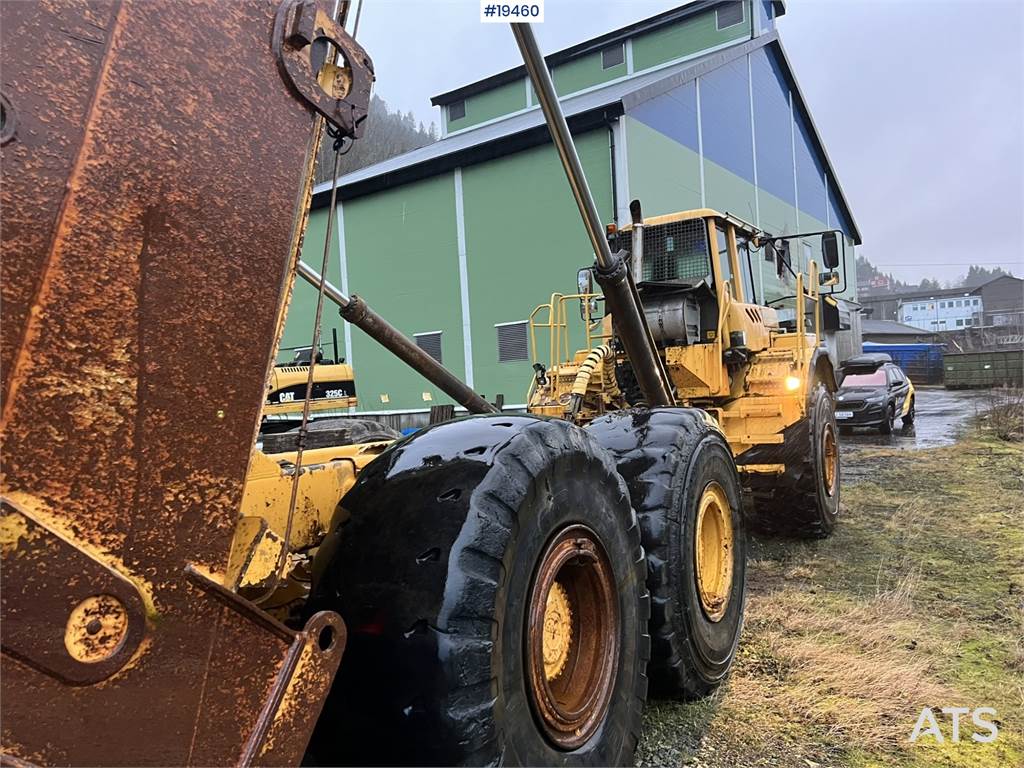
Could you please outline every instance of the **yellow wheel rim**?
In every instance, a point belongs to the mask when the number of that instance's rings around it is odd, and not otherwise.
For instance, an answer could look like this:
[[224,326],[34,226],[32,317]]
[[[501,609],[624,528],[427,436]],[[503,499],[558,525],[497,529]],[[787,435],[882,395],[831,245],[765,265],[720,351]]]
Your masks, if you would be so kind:
[[836,483],[838,475],[838,448],[834,430],[830,424],[825,427],[823,438],[823,448],[822,452],[823,472],[826,490],[829,496],[834,495]]
[[531,704],[546,737],[559,749],[574,750],[585,744],[604,722],[613,696],[619,657],[620,619],[618,613],[618,594],[611,562],[600,540],[592,530],[579,524],[570,524],[556,534],[538,563],[528,602],[525,631],[526,679]]
[[702,608],[709,619],[714,622],[721,620],[728,606],[732,587],[734,537],[732,522],[732,511],[724,489],[718,483],[712,482],[705,487],[699,503],[696,527],[696,571],[698,592]]
[[560,583],[554,581],[548,593],[545,610],[542,641],[544,674],[548,682],[558,677],[564,670],[568,659],[573,639],[571,606],[566,592]]

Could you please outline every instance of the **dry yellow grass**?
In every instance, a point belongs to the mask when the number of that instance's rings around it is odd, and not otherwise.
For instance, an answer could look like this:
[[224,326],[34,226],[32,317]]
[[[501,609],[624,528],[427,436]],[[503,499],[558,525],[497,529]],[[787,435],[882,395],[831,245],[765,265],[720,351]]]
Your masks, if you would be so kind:
[[[850,459],[872,468],[861,481],[845,487],[843,517],[835,537],[824,542],[754,541],[748,568],[747,620],[737,661],[728,684],[709,700],[691,704],[654,702],[639,757],[644,764],[724,766],[884,766],[978,768],[1024,765],[1024,609],[1024,491],[1021,448],[976,436],[956,446],[919,452],[871,451]],[[958,744],[909,743],[911,732],[924,706],[933,707],[948,737],[950,726],[937,711],[943,706],[995,706],[1001,731],[996,743],[978,744],[967,737]]]

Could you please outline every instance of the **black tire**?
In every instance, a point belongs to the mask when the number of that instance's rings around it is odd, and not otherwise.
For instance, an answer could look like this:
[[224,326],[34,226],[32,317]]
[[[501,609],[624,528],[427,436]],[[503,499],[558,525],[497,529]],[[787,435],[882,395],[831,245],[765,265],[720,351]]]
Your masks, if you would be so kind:
[[826,538],[834,532],[838,516],[840,497],[841,465],[836,441],[835,448],[832,483],[826,482],[824,455],[827,434],[835,436],[837,431],[834,410],[834,395],[820,382],[814,386],[809,399],[808,417],[787,429],[784,434],[784,443],[779,449],[769,446],[764,449],[755,448],[742,454],[741,463],[774,463],[780,461],[786,465],[786,472],[778,477],[752,475],[750,481],[754,504],[753,525],[759,532],[790,535],[805,538]]
[[[334,527],[315,564],[312,609],[336,608],[347,622],[349,640],[342,665],[311,742],[309,759],[321,764],[450,765],[473,764],[570,765],[621,765],[631,763],[639,736],[647,686],[649,603],[639,528],[624,484],[611,458],[582,429],[560,421],[501,415],[465,419],[430,427],[398,443],[365,468],[342,504],[350,519]],[[589,527],[605,549],[614,574],[619,650],[605,718],[584,744],[567,752],[552,745],[535,714],[525,670],[526,603],[532,591],[535,567],[553,536],[575,522]]]
[[[340,417],[313,420],[308,423],[306,449],[350,445],[372,442],[397,440],[402,437],[401,433],[383,424],[369,419]],[[263,452],[271,454],[297,450],[300,427],[296,426],[284,431],[263,435]]]
[[907,413],[901,418],[902,425],[905,427],[911,426],[914,422],[916,414],[915,413],[915,401],[913,396],[911,396],[910,404]]
[[879,427],[879,432],[883,435],[890,435],[894,431],[895,425],[895,406],[890,404],[886,410],[886,416],[880,424]]
[[[653,410],[639,409],[610,414],[594,421],[587,429],[616,459],[619,472],[626,480],[641,528],[648,568],[647,583],[651,596],[651,661],[648,672],[653,692],[698,699],[711,693],[725,678],[733,662],[743,622],[745,591],[746,542],[739,477],[728,445],[721,433],[710,426],[704,413],[696,409],[666,408]],[[697,587],[695,571],[696,511],[705,489],[714,480],[725,490],[731,509],[733,540],[732,584],[724,615],[712,622],[702,606]]]

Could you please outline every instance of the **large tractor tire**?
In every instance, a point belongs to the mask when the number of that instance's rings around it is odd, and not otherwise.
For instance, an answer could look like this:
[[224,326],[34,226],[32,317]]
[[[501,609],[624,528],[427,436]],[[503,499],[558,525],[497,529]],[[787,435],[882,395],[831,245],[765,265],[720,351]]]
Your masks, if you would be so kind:
[[647,582],[652,602],[650,629],[653,647],[648,673],[654,692],[693,699],[707,696],[722,682],[732,665],[740,635],[744,613],[746,549],[740,482],[728,444],[703,412],[694,408],[634,409],[607,415],[594,421],[587,430],[615,457],[619,473],[625,478],[640,525],[648,565]]
[[837,521],[840,497],[840,462],[833,394],[820,382],[814,386],[809,399],[808,417],[785,431],[783,445],[752,449],[741,455],[740,463],[784,463],[787,471],[781,476],[751,476],[751,488],[754,504],[754,524],[759,531],[771,534],[793,535],[804,538],[825,538],[833,534]]
[[[401,433],[383,424],[369,419],[359,418],[336,417],[313,420],[308,423],[306,449],[352,445],[363,443],[396,440],[402,437]],[[263,435],[262,446],[264,452],[270,454],[297,450],[300,428],[296,426],[284,431]]]
[[465,419],[428,428],[396,444],[366,467],[342,503],[349,519],[331,531],[315,562],[312,610],[338,609],[348,626],[348,643],[341,667],[311,742],[309,760],[318,764],[453,765],[630,765],[639,736],[647,686],[649,603],[640,533],[627,491],[611,457],[581,429],[564,422],[500,415]]

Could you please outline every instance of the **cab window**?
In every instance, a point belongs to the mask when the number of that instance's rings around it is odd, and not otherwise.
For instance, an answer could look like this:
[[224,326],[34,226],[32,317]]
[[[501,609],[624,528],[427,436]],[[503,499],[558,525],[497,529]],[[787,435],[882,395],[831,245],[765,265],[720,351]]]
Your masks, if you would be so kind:
[[716,224],[717,256],[720,269],[723,281],[732,281],[731,265],[728,256],[727,240],[725,231],[721,225]]
[[749,303],[757,303],[757,298],[753,282],[752,267],[752,259],[750,253],[749,240],[737,238],[737,246],[739,266],[743,283],[745,300]]

